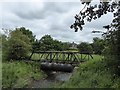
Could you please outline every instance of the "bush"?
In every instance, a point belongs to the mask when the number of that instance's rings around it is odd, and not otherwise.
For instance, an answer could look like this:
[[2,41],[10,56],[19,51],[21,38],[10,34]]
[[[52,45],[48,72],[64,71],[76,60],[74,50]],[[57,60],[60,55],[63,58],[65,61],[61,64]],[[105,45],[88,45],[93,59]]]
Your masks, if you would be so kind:
[[92,47],[89,43],[85,42],[82,42],[82,43],[78,45],[78,50],[82,53],[92,53],[93,52]]
[[2,49],[2,59],[4,60],[8,59],[5,57],[8,57],[8,46],[7,37],[5,35],[1,35],[2,43],[1,45]]
[[110,72],[109,68],[106,67],[106,65],[105,61],[101,59],[96,57],[96,59],[92,60],[90,60],[82,64],[80,64],[80,66],[77,71],[77,72],[74,73],[70,80],[65,83],[60,87],[65,88],[67,87],[68,89],[69,87],[72,88],[76,87],[77,88],[114,88],[112,87],[116,88],[120,88],[120,84],[119,83],[120,79],[112,74]]
[[16,31],[13,31],[10,33],[8,38],[7,39],[3,38],[7,41],[4,41],[2,47],[3,45],[3,59],[5,60],[9,59],[8,60],[12,59],[13,60],[19,60],[24,58],[27,57],[28,54],[31,49],[31,44],[29,38],[20,31],[18,30],[14,30]]

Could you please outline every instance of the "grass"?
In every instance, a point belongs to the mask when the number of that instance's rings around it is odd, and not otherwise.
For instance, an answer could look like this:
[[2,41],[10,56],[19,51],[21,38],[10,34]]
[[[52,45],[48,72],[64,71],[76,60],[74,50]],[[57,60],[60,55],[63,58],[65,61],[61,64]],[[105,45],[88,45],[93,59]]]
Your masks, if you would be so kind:
[[2,86],[4,88],[12,87],[13,88],[19,88],[26,87],[30,84],[32,79],[37,80],[38,80],[44,77],[44,75],[39,68],[40,68],[38,64],[34,63],[28,63],[30,64],[20,61],[21,62],[15,61],[11,62],[6,62],[2,63]]
[[114,75],[109,72],[109,68],[107,68],[105,63],[104,59],[100,59],[103,57],[96,55],[94,55],[94,59],[92,60],[90,60],[84,63],[80,64],[80,66],[77,71],[71,78],[71,79],[60,86],[58,87],[63,88],[119,88],[118,90],[120,89],[120,78]]
[[[3,88],[12,87],[16,87],[14,88],[19,87],[23,88],[21,87],[26,87],[31,83],[31,79],[38,80],[46,76],[40,69],[40,65],[36,63],[26,63],[22,61],[18,62],[19,61],[14,61],[10,62],[3,62],[2,65],[2,86]],[[38,54],[34,54],[32,58],[35,59],[37,59],[41,56]],[[95,58],[98,58],[98,56],[94,55]],[[62,57],[62,56],[63,55],[59,56]],[[60,57],[59,59],[61,59]]]
[[[79,67],[70,80],[66,82],[61,85],[57,85],[57,88],[120,88],[120,78],[114,75],[113,75],[109,72],[109,68],[107,68],[104,60],[102,56],[97,55],[93,55],[93,59],[91,59],[79,65]],[[46,76],[40,69],[40,65],[37,63],[28,63],[30,64],[20,61],[21,62],[14,61],[12,62],[4,62],[2,65],[2,82],[3,88],[6,87],[11,87],[16,88],[21,87],[19,88],[26,87],[31,83],[31,79],[38,80]],[[31,58],[35,59],[38,59],[39,55],[36,54],[37,55]]]

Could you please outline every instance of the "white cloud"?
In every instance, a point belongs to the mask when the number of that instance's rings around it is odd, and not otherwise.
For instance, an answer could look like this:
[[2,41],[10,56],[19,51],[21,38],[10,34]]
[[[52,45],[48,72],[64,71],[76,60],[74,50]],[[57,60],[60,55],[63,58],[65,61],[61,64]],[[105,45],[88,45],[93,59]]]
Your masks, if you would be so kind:
[[55,39],[57,39],[62,41],[71,42],[76,42],[78,43],[82,41],[86,41],[91,42],[93,37],[98,36],[100,37],[100,35],[96,35],[91,33],[91,32],[93,29],[102,30],[102,25],[107,24],[109,24],[112,19],[111,15],[107,15],[107,16],[95,21],[86,24],[83,31],[75,32],[73,32],[75,31],[70,29],[70,25],[74,22],[74,17],[79,11],[83,7],[80,3],[80,2],[47,2],[39,1],[41,2],[35,1],[37,2],[30,1],[26,1],[28,2],[3,2],[2,5],[2,27],[0,28],[12,28],[19,27],[23,26],[33,31],[33,32],[39,40],[43,35],[48,34],[49,34]]

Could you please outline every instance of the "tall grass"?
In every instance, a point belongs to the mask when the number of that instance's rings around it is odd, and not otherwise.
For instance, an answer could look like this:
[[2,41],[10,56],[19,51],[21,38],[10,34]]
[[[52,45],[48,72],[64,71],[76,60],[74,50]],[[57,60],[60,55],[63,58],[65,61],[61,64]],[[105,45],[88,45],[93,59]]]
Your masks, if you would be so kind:
[[44,76],[40,69],[39,65],[34,63],[29,64],[21,61],[22,62],[13,61],[15,62],[6,62],[2,64],[3,68],[2,66],[2,86],[3,88],[10,87],[14,87],[12,88],[17,87],[18,89],[18,87],[22,88],[20,87],[27,87],[30,83],[32,79],[33,79],[37,80],[42,78]]
[[73,87],[80,88],[119,88],[120,90],[120,78],[114,75],[109,72],[109,68],[107,68],[104,60],[99,57],[101,56],[94,55],[94,59],[92,60],[90,60],[84,63],[80,64],[80,66],[76,73],[72,76],[70,80],[66,82],[61,86],[59,87],[64,88],[68,87],[71,88],[75,88]]

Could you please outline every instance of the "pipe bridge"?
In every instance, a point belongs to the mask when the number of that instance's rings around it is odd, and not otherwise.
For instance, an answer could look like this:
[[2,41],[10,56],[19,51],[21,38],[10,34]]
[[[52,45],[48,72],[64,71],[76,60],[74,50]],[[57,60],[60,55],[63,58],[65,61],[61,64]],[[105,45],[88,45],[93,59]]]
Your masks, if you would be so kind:
[[93,59],[92,55],[89,53],[72,52],[62,51],[35,51],[37,52],[32,52],[29,58],[29,60],[34,61],[41,62],[41,69],[44,70],[61,71],[70,72],[72,71],[74,66],[79,65],[80,63],[90,59],[91,58]]

